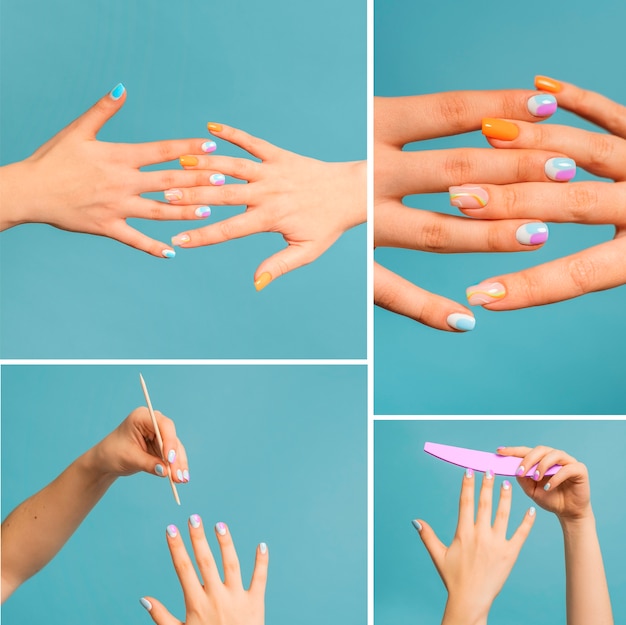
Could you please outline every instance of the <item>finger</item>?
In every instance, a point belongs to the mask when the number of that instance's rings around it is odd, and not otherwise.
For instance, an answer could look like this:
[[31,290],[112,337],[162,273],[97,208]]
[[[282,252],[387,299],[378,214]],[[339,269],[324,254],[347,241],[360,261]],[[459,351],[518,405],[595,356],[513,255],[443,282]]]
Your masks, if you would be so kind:
[[493,489],[494,481],[494,474],[492,470],[488,469],[484,474],[481,488],[479,496],[478,507],[476,518],[476,526],[486,528],[491,526]]
[[148,612],[157,625],[183,625],[183,623],[177,619],[167,610],[163,604],[154,598],[149,596],[140,598],[140,603]]
[[211,208],[207,206],[172,205],[168,203],[143,198],[139,198],[129,206],[127,217],[155,220],[163,221],[184,220],[199,220],[208,218],[211,214]]
[[138,231],[122,221],[117,224],[108,235],[118,241],[159,258],[174,258],[176,254],[174,250],[170,246],[149,237]]
[[533,526],[536,516],[536,508],[532,505],[525,515],[520,525],[515,532],[509,542],[515,553],[515,557],[517,557]]
[[417,519],[411,522],[418,532],[434,564],[438,571],[442,570],[445,557],[447,550],[446,546],[442,543],[430,525],[421,519]]
[[231,588],[243,588],[239,562],[232,538],[229,529],[225,523],[220,522],[216,524],[215,529],[220,548],[224,573],[224,584]]
[[490,310],[511,310],[547,304],[566,300],[592,292],[603,290],[626,284],[626,264],[622,261],[626,255],[626,237],[621,237],[612,241],[601,244],[575,254],[519,272],[491,278],[467,289],[467,295],[470,305],[481,305]]
[[475,319],[469,310],[451,300],[431,293],[422,289],[375,262],[374,267],[374,304],[397,314],[403,315],[433,328],[453,332],[463,332],[472,330],[475,326]]
[[254,275],[254,282],[256,290],[260,291],[266,287],[269,283],[291,271],[310,263],[320,256],[327,248],[318,251],[315,245],[311,241],[303,244],[290,244],[285,248],[268,258],[259,265]]
[[415,141],[458,134],[479,129],[483,117],[506,117],[530,121],[538,121],[547,117],[556,111],[556,98],[550,94],[538,94],[534,91],[526,90],[503,90],[499,91],[460,91],[395,98],[374,98],[374,134],[377,140],[381,139],[388,143],[399,146]]
[[589,181],[571,183],[567,185],[557,185],[545,183],[526,183],[500,186],[487,184],[475,185],[454,186],[449,189],[451,205],[458,207],[465,215],[482,219],[512,219],[516,218],[539,219],[549,222],[597,224],[616,224],[625,222],[624,207],[626,203],[626,182],[613,183]]
[[168,546],[170,551],[175,570],[181,584],[186,604],[188,610],[192,609],[199,604],[203,596],[203,588],[198,578],[192,562],[187,552],[181,536],[178,529],[175,525],[168,525],[166,533]]
[[466,469],[463,479],[460,497],[459,508],[459,515],[456,533],[459,536],[467,535],[474,531],[474,500],[475,478],[474,473],[472,469]]
[[592,91],[586,90],[567,82],[554,80],[544,76],[536,76],[535,81],[535,86],[540,89],[554,93],[561,107],[578,115],[621,137],[626,139],[626,108],[604,96]]
[[256,157],[264,161],[276,156],[283,151],[272,144],[247,133],[241,130],[219,123],[209,122],[207,128],[213,135],[225,140],[240,147]]
[[554,450],[550,447],[540,445],[529,450],[521,459],[515,476],[532,478],[535,476],[536,466],[540,461],[544,457]]
[[163,444],[163,454],[170,467],[171,474],[174,481],[181,483],[185,481],[183,475],[183,469],[186,468],[181,462],[180,454],[182,445],[177,436],[174,422],[160,413],[159,411],[155,411],[155,417],[161,433]]
[[135,167],[141,167],[149,165],[177,160],[182,156],[190,154],[200,154],[215,150],[215,143],[211,141],[207,143],[206,139],[195,138],[191,139],[185,139],[167,140],[137,144],[123,144],[123,147],[128,154],[132,162]]
[[222,584],[218,568],[211,550],[207,541],[201,517],[196,514],[192,514],[189,518],[189,532],[196,562],[206,589],[210,591]]
[[192,205],[248,205],[252,203],[252,193],[250,189],[251,185],[245,184],[227,184],[225,185],[208,185],[196,187],[184,188],[171,188],[164,192],[165,198],[169,203],[179,205],[183,204]]
[[514,120],[495,120],[499,123],[491,125],[483,124],[483,132],[492,146],[502,149],[511,149],[530,148],[563,153],[575,161],[577,165],[596,175],[623,181],[626,177],[626,141],[619,137],[566,126],[545,124],[539,125]]
[[255,564],[251,580],[249,591],[251,594],[256,595],[261,598],[264,597],[266,588],[269,557],[269,552],[266,544],[262,542],[257,546]]
[[161,170],[155,171],[141,172],[139,182],[139,193],[157,192],[163,191],[165,195],[165,199],[169,201],[179,201],[177,190],[205,186],[209,187],[216,186],[222,186],[224,183],[224,175],[217,170]]
[[106,95],[99,100],[87,111],[73,122],[73,126],[81,131],[84,136],[94,138],[107,121],[117,113],[123,105],[126,99],[126,91],[123,84],[119,83]]
[[510,513],[512,496],[511,482],[508,480],[503,480],[500,490],[500,497],[495,517],[493,528],[498,534],[505,538],[506,536]]
[[538,482],[544,478],[546,471],[556,465],[560,465],[562,466],[568,464],[575,463],[576,459],[562,450],[557,450],[555,449],[546,454],[538,463],[533,472],[533,479]]
[[179,160],[180,164],[187,170],[206,170],[217,171],[237,179],[251,181],[255,181],[260,179],[262,170],[262,165],[249,159],[220,156],[184,155]]
[[266,231],[265,217],[259,212],[252,211],[248,211],[208,226],[194,230],[190,230],[180,233],[172,238],[172,244],[178,246],[185,248],[193,248],[208,245],[218,244],[226,241],[251,235],[260,232]]
[[586,466],[580,462],[575,462],[570,464],[567,464],[554,475],[549,477],[543,487],[546,491],[550,490],[551,491],[557,489],[560,485],[569,480],[580,481],[586,481],[588,478],[588,471]]
[[506,446],[499,446],[496,451],[497,454],[503,456],[510,456],[522,458],[530,452],[532,448],[524,446],[514,446],[510,447]]

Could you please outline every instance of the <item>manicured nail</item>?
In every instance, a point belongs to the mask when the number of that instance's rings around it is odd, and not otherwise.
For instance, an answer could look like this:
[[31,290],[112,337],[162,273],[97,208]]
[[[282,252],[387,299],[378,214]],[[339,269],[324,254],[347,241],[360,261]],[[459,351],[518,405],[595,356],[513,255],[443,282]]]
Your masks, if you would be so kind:
[[174,201],[181,200],[183,196],[182,190],[178,189],[172,189],[170,190],[164,191],[164,195],[166,200],[169,201]]
[[150,601],[145,598],[142,597],[140,600],[140,603],[149,613],[152,609],[152,605]]
[[524,476],[525,474],[525,467],[522,465],[517,469],[516,474],[518,476]]
[[482,282],[477,285],[471,286],[466,290],[466,295],[470,305],[482,305],[494,302],[503,299],[506,295],[505,287],[501,283],[495,282]]
[[195,156],[190,155],[180,156],[179,161],[181,166],[197,166],[199,162],[197,157]]
[[216,173],[218,174],[213,174],[209,177],[209,181],[212,185],[216,186],[220,186],[225,184],[225,176],[222,174]]
[[259,549],[261,554],[265,555],[267,552],[267,547],[266,543],[262,542],[259,545]]
[[180,234],[173,237],[172,237],[171,241],[172,245],[176,246],[180,246],[182,244],[187,243],[190,241],[190,237],[188,234],[184,233],[185,234]]
[[218,534],[223,536],[227,533],[227,529],[226,525],[222,522],[218,522],[215,527]]
[[178,469],[176,473],[178,480],[182,482],[183,480],[183,474],[181,469]]
[[125,91],[125,87],[122,83],[118,83],[110,92],[110,96],[113,100],[117,100],[123,95]]
[[540,472],[537,470],[535,470],[533,475],[533,479],[536,481],[539,481],[540,479]]
[[272,281],[272,277],[270,273],[264,271],[254,283],[254,285],[257,291],[261,291],[263,289]]
[[493,470],[488,469],[485,473],[485,478],[489,480],[489,479],[493,479],[494,474]]
[[165,472],[163,467],[161,464],[157,464],[155,467],[155,473],[159,476],[164,476],[165,474]]
[[176,252],[174,250],[166,249],[161,251],[163,252],[162,253],[163,257],[168,258],[173,258],[176,256]]
[[544,243],[548,240],[549,232],[547,225],[541,222],[535,222],[522,225],[516,231],[515,235],[518,242],[523,245],[536,245]]
[[202,151],[205,153],[210,153],[216,150],[216,143],[213,141],[205,141],[201,146]]
[[544,170],[547,177],[554,181],[559,181],[559,182],[571,180],[576,174],[576,164],[572,159],[560,157],[550,158],[545,164]]
[[472,478],[474,474],[474,471],[470,468],[466,468],[465,473],[465,477],[469,479],[470,478]]
[[506,446],[499,446],[496,451],[498,454],[502,451],[506,449]]
[[551,484],[549,482],[544,485],[544,491],[549,491],[551,487]]
[[499,119],[491,118],[486,118],[482,120],[482,133],[487,137],[502,140],[510,141],[518,137],[519,133],[519,127],[515,124],[511,122]]
[[209,122],[207,125],[208,130],[211,132],[218,132],[222,131],[223,128],[221,124],[212,122]]
[[446,320],[449,326],[457,330],[464,331],[470,331],[474,329],[475,325],[475,318],[469,315],[465,314],[457,313],[453,313],[448,316]]
[[168,454],[167,458],[169,463],[173,463],[174,462],[176,458],[176,453],[173,449],[169,451]]
[[183,469],[183,478],[185,482],[189,482],[189,472],[186,468],[184,471]]
[[557,101],[554,96],[545,94],[540,94],[530,97],[527,103],[527,108],[532,115],[538,117],[546,117],[554,114],[557,109]]
[[199,217],[204,218],[209,217],[211,214],[211,208],[208,206],[199,206],[195,211],[195,215]]
[[563,87],[562,83],[554,79],[544,76],[536,76],[534,83],[536,88],[553,93],[557,93],[561,91]]
[[413,519],[412,524],[417,531],[420,532],[422,531],[423,527],[421,523],[417,520],[414,520]]
[[502,488],[505,490],[509,490],[511,487],[511,483],[507,480],[505,480],[502,484]]
[[168,535],[172,538],[176,537],[178,534],[178,528],[174,525],[172,524],[167,526],[166,530]]
[[194,528],[196,528],[200,527],[201,523],[201,519],[199,515],[197,514],[192,514],[189,518],[191,526]]
[[450,200],[450,204],[459,208],[470,209],[482,208],[489,202],[489,196],[486,190],[479,186],[468,185],[449,187]]
[[532,505],[529,509],[528,514],[529,512],[529,516],[535,516],[536,512],[536,508],[533,506]]

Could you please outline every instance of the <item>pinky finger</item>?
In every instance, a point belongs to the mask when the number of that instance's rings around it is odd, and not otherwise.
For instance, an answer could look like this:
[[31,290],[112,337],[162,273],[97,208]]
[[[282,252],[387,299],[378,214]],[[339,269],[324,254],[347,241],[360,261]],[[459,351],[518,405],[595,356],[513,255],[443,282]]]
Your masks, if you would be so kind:
[[536,508],[532,505],[527,511],[520,525],[512,537],[509,542],[515,550],[516,555],[520,552],[523,545],[526,540],[527,539],[534,524],[536,516]]
[[109,236],[129,246],[145,252],[159,258],[174,258],[176,254],[172,247],[147,236],[133,228],[124,222],[115,230]]
[[183,625],[180,621],[173,616],[159,601],[151,597],[142,597],[140,600],[140,604],[148,611],[154,622],[158,625]]
[[574,463],[566,465],[547,480],[543,487],[546,491],[555,489],[563,483],[571,479],[577,478],[581,481],[587,479],[588,473],[586,466],[580,462],[574,462]]
[[291,244],[286,247],[262,262],[256,270],[254,278],[254,284],[257,291],[261,291],[273,280],[313,261],[320,255],[311,249],[311,245],[299,245]]
[[256,137],[236,128],[222,124],[213,122],[208,122],[207,127],[212,134],[240,147],[256,157],[264,161],[268,159],[281,149],[268,142]]
[[267,578],[269,556],[269,552],[266,544],[262,542],[258,546],[256,552],[256,559],[249,590],[253,594],[257,594],[263,597],[265,593]]
[[245,212],[208,226],[184,232],[172,237],[172,245],[179,246],[185,248],[192,248],[216,244],[262,232],[266,230],[263,218],[258,212]]

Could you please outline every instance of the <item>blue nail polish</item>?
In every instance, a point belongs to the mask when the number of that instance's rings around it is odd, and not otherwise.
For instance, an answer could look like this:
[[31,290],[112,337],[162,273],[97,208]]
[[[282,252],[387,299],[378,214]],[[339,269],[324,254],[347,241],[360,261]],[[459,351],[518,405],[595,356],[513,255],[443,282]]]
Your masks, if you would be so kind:
[[178,529],[175,525],[171,524],[167,526],[166,530],[168,535],[172,538],[176,537],[178,534]]
[[516,230],[516,240],[523,245],[537,245],[545,243],[548,240],[549,232],[547,225],[541,222],[537,222],[533,223],[529,223],[521,226]]
[[164,476],[165,474],[165,472],[163,467],[161,464],[157,464],[155,467],[155,473],[160,476]]
[[468,478],[472,478],[474,474],[473,470],[471,468],[467,468],[465,471],[465,477]]
[[545,94],[539,94],[531,97],[527,102],[527,108],[532,115],[536,117],[546,117],[555,113],[558,105],[556,99],[553,95]]
[[195,211],[195,215],[202,218],[205,218],[211,215],[211,208],[207,206],[199,206]]
[[113,100],[117,100],[123,95],[125,91],[125,86],[121,83],[119,83],[112,89],[109,95]]
[[259,544],[259,547],[261,554],[265,555],[267,552],[267,547],[266,543],[263,542]]
[[140,603],[149,613],[152,609],[152,605],[150,601],[145,598],[142,597],[140,600]]
[[186,468],[184,471],[183,469],[183,478],[185,482],[189,482],[189,472]]
[[549,482],[544,485],[544,491],[549,491],[550,487],[551,489],[551,485]]
[[536,508],[533,506],[531,506],[528,512],[529,514],[529,516],[535,516],[536,512]]
[[559,157],[549,159],[545,164],[544,170],[547,177],[554,181],[563,182],[571,180],[576,175],[576,163],[572,159]]
[[414,520],[413,519],[412,524],[417,531],[420,532],[422,531],[423,527],[421,523],[417,520]]
[[201,145],[202,152],[206,153],[210,153],[216,150],[216,143],[210,140],[205,142]]
[[199,526],[200,528],[201,520],[200,516],[196,514],[192,514],[189,518],[191,526],[197,529]]
[[176,458],[176,453],[173,449],[168,452],[168,456],[167,458],[169,463],[173,463],[174,462]]
[[509,490],[511,487],[511,483],[507,480],[505,480],[502,485],[502,486],[504,490]]
[[163,250],[162,253],[163,257],[168,258],[173,258],[176,256],[176,252],[173,250],[165,249],[167,250]]
[[474,317],[466,314],[458,313],[453,313],[448,316],[446,320],[449,326],[457,330],[464,331],[470,331],[474,329],[476,321]]
[[183,473],[181,469],[178,469],[176,473],[178,480],[182,482],[183,480]]
[[485,473],[485,478],[488,479],[493,479],[494,474],[493,470],[488,469]]
[[216,186],[220,186],[225,184],[225,176],[222,174],[217,173],[219,174],[212,174],[209,178],[209,180],[211,184]]

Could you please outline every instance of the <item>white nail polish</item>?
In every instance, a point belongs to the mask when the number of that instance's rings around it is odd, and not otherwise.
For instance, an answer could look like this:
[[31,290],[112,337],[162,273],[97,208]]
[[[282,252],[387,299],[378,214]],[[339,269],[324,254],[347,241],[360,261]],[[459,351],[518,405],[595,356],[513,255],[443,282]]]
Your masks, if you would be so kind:
[[267,552],[267,547],[266,543],[262,542],[259,546],[260,552],[261,554],[265,555]]

